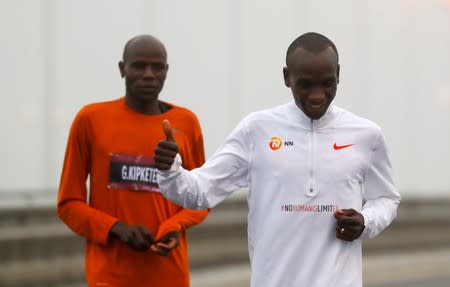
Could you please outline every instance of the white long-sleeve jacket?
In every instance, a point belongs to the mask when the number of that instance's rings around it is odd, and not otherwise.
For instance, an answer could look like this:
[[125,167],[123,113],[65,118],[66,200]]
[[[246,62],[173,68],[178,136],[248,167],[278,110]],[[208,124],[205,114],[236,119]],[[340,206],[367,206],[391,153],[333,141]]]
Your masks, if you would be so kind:
[[336,223],[333,212],[338,208],[343,209],[352,208],[362,213],[365,221],[365,229],[360,239],[373,238],[388,226],[395,217],[400,198],[393,181],[390,162],[380,128],[371,121],[357,116],[332,104],[320,120],[310,120],[293,102],[270,109],[253,113],[241,121],[224,143],[203,166],[190,172],[183,169],[178,156],[170,171],[160,173],[159,186],[165,197],[185,207],[196,209],[202,209],[215,206],[237,189],[248,187],[248,242],[252,273],[251,286],[258,287],[309,286],[314,287],[345,286],[362,287],[361,240],[348,242],[337,239],[335,235]]

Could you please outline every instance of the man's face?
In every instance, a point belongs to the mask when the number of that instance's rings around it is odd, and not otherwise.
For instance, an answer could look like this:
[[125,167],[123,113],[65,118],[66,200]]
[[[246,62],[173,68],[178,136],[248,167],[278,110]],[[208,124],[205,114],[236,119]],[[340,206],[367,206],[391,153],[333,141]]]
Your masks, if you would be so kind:
[[151,42],[142,41],[130,47],[126,57],[123,62],[118,63],[121,74],[121,76],[125,78],[127,96],[141,101],[156,100],[163,87],[166,78],[168,67],[166,60],[166,54],[163,47]]
[[339,67],[336,54],[331,47],[317,53],[310,52],[300,47],[299,47],[288,56],[287,65],[283,70],[285,85],[291,89],[293,96],[298,107],[311,119],[318,119],[324,115],[335,96],[337,85],[339,81]]

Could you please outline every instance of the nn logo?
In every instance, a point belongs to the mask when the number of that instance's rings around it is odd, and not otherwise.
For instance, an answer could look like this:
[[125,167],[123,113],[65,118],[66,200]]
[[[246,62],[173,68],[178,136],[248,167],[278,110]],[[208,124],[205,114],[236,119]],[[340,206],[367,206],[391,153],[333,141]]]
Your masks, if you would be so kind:
[[279,137],[275,136],[271,138],[269,142],[269,148],[275,151],[280,149],[283,145],[286,146],[293,146],[294,144],[294,142],[292,141],[283,141],[283,139]]

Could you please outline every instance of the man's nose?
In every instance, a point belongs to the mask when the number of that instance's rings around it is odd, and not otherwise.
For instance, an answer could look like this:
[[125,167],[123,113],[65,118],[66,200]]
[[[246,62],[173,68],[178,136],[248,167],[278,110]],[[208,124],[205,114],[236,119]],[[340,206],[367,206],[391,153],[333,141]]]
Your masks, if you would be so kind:
[[154,72],[151,66],[152,65],[149,65],[144,69],[143,78],[154,78],[155,76]]
[[310,98],[320,98],[325,97],[325,92],[322,88],[318,87],[317,87],[313,89],[312,89],[310,93]]

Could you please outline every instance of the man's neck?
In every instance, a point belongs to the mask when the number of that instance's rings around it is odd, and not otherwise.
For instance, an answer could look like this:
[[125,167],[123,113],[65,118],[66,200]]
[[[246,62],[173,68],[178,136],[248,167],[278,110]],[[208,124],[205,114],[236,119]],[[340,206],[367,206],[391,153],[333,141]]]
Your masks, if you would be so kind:
[[125,96],[125,103],[129,108],[138,113],[150,115],[155,115],[160,114],[162,113],[158,103],[158,99],[146,101],[139,100],[132,98],[129,96]]

